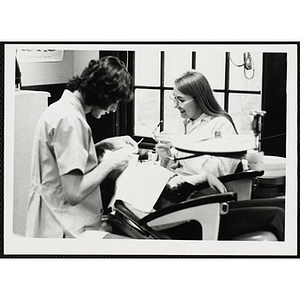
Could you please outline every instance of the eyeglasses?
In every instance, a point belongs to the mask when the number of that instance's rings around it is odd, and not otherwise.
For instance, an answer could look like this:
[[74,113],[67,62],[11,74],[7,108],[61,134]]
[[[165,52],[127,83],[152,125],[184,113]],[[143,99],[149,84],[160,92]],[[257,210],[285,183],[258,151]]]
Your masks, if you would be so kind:
[[172,96],[170,94],[169,98],[173,101],[176,106],[178,106],[182,107],[194,100],[193,98],[187,100],[181,99],[176,98],[178,97]]

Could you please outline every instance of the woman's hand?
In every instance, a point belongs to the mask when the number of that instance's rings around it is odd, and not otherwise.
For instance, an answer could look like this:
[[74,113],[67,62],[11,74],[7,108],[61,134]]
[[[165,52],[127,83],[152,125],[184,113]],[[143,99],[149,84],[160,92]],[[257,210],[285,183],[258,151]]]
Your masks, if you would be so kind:
[[159,143],[168,144],[171,148],[172,144],[171,141],[172,137],[172,134],[165,132],[160,132],[159,134],[155,135],[155,140]]
[[226,193],[227,191],[226,187],[225,187],[219,179],[214,175],[210,173],[208,173],[207,176],[207,180],[209,185],[215,192],[220,193]]
[[123,148],[127,148],[127,147],[131,148],[131,152],[133,153],[137,153],[138,151],[138,146],[136,142],[129,136],[117,136],[119,137],[114,137],[108,138],[99,142],[95,145],[96,149],[113,150],[117,150]]
[[102,166],[107,166],[110,170],[111,171],[116,171],[114,172],[120,173],[124,171],[128,165],[130,160],[132,156],[132,152],[130,148],[126,147],[118,150],[112,151],[105,151],[104,155],[102,156],[100,164],[102,164]]
[[169,158],[171,156],[171,152],[170,147],[168,144],[162,143],[158,142],[160,143],[157,143],[155,147],[156,149],[156,153],[163,159]]
[[126,135],[127,136],[123,136],[119,137],[120,141],[121,139],[125,145],[125,147],[127,146],[131,146],[133,148],[133,152],[131,153],[138,153],[138,146],[137,142],[133,140],[130,136]]
[[64,199],[71,205],[76,205],[81,202],[92,192],[93,192],[106,177],[112,175],[113,178],[117,178],[127,167],[133,151],[129,151],[128,147],[119,150],[113,151],[105,151],[102,157],[99,165],[88,173],[84,174],[78,169],[73,170],[66,174],[61,176],[61,180],[63,188],[64,195]]
[[155,147],[156,147],[156,151],[159,156],[163,159],[165,159],[171,156],[171,150],[170,150],[172,146],[171,141],[171,135],[167,133],[163,132],[162,132],[158,135],[157,135],[155,139],[156,139],[157,143]]

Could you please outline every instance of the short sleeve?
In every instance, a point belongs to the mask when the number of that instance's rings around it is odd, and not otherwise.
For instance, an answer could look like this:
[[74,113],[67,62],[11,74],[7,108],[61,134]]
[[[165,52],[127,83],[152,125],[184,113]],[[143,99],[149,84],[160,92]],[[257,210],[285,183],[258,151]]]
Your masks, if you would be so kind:
[[86,168],[88,157],[88,152],[90,140],[90,134],[88,125],[83,122],[84,121],[75,116],[69,116],[60,120],[55,130],[53,142],[54,151],[56,156],[57,163],[60,176],[69,173],[70,171],[78,169],[84,174]]

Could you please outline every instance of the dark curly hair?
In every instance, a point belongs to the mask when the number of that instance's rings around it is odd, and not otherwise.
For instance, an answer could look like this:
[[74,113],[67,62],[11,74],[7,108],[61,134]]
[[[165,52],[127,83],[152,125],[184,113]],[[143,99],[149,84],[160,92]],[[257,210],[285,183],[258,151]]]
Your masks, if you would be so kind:
[[132,78],[125,66],[125,64],[116,57],[112,56],[108,56],[98,60],[91,60],[87,68],[85,68],[80,76],[76,76],[67,83],[67,88],[73,92],[77,90],[81,93],[86,105],[93,105],[98,106],[102,109],[106,109],[111,105],[117,103],[118,101],[127,102],[131,101],[133,98],[133,87]]

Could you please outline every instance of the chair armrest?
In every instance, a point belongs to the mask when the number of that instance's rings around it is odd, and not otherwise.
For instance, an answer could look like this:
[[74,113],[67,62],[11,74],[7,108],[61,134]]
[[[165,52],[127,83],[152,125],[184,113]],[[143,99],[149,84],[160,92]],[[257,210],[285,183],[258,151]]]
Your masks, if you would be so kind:
[[178,211],[188,208],[194,207],[207,204],[218,203],[227,202],[236,200],[236,193],[230,192],[229,193],[221,194],[216,194],[194,198],[184,201],[159,210],[149,214],[138,221],[139,225],[143,225],[146,224],[151,221],[164,215],[165,215]]
[[[240,180],[242,179],[258,177],[263,175],[264,174],[264,170],[257,171],[255,170],[246,170],[248,171],[239,172],[226,175],[218,177],[218,178],[222,183],[226,183],[232,181]],[[208,181],[195,185],[195,190],[199,191],[204,189],[209,188],[209,186]]]
[[127,218],[131,220],[138,225],[140,219],[128,208],[127,208],[122,200],[116,200],[116,202],[114,204],[115,210],[119,212]]
[[[138,235],[140,239],[141,238],[168,239],[170,239],[170,237],[162,233],[154,231],[150,227],[145,224],[143,225],[139,224],[139,220],[140,220],[130,209],[126,207],[123,201],[119,200],[117,200],[114,205],[116,212],[116,219],[118,219],[118,212],[122,218],[117,221],[118,225],[116,226],[120,227],[121,226],[123,231],[130,235],[131,236],[129,232],[131,227],[135,232],[134,236]],[[115,218],[111,215],[110,219],[111,223],[116,225],[116,223]]]

